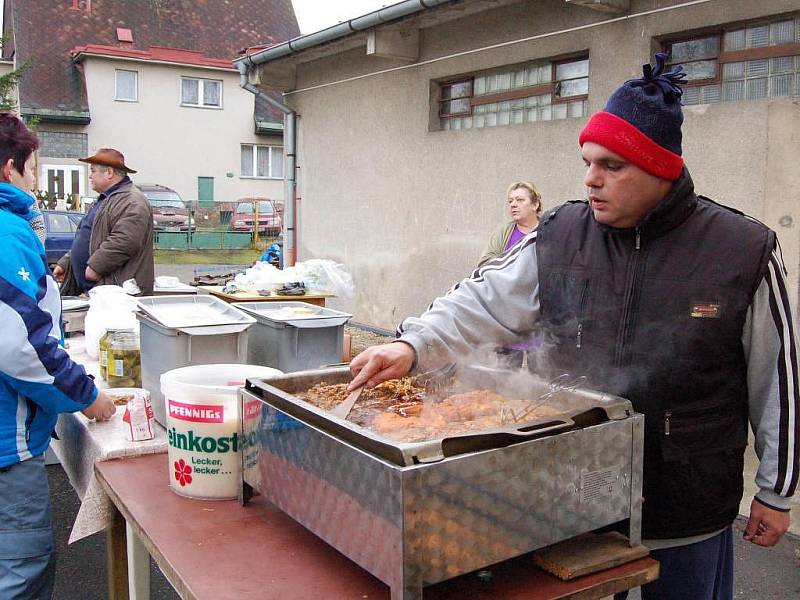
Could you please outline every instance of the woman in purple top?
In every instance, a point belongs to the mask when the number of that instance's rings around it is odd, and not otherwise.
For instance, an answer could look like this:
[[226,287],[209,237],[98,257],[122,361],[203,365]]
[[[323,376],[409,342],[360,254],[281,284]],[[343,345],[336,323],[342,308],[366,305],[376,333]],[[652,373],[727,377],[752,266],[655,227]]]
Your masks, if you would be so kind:
[[[507,199],[511,220],[495,231],[490,238],[489,242],[479,261],[478,266],[482,266],[487,262],[502,255],[509,249],[513,247],[538,226],[540,213],[542,208],[541,195],[532,183],[521,181],[510,185],[507,192]],[[527,352],[528,360],[528,367],[531,371],[535,371],[535,361],[532,352],[541,345],[541,336],[536,336],[531,340],[518,343],[498,350],[498,359],[503,365],[514,368],[520,368]]]
[[500,227],[492,234],[486,247],[478,262],[478,266],[481,266],[490,260],[499,256],[518,243],[526,235],[532,232],[538,225],[542,206],[540,193],[532,183],[521,181],[510,185],[507,192],[507,199],[511,220]]

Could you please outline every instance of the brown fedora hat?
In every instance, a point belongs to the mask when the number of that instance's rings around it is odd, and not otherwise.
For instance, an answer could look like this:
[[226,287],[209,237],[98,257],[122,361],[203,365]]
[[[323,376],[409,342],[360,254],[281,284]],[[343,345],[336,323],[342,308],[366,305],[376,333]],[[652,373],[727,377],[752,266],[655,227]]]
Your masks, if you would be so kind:
[[124,160],[124,155],[120,152],[114,149],[108,148],[101,148],[97,153],[92,156],[85,158],[79,158],[78,160],[85,163],[102,165],[125,171],[128,173],[136,173],[138,172],[126,166]]

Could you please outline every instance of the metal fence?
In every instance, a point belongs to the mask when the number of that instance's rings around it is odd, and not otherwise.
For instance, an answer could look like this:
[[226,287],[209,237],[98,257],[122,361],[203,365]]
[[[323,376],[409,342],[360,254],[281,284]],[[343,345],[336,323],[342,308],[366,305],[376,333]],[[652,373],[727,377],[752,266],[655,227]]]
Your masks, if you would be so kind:
[[250,248],[253,244],[253,234],[249,232],[241,232],[205,230],[196,230],[191,232],[154,232],[154,248],[159,249],[186,250],[193,249],[203,250],[212,249],[239,249]]

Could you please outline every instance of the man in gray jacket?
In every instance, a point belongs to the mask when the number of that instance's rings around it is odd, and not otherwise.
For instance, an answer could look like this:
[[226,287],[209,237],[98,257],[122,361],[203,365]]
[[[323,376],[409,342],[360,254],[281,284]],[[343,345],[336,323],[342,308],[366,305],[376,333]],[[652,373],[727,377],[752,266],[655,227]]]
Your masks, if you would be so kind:
[[103,147],[95,155],[78,160],[90,164],[90,184],[99,196],[81,222],[69,253],[60,259],[53,273],[57,281],[63,281],[65,273],[71,271],[79,291],[87,291],[97,285],[109,284],[120,285],[133,278],[144,296],[152,293],[154,278],[153,243],[153,219],[152,210],[146,197],[132,182],[127,174],[136,172],[125,165],[124,156],[119,151]]
[[732,527],[743,493],[743,458],[750,421],[760,462],[755,482],[760,489],[752,503],[744,537],[755,545],[773,546],[788,529],[790,500],[800,478],[800,409],[796,344],[784,270],[774,232],[750,218],[697,194],[682,158],[681,70],[664,71],[665,55],[657,55],[657,66],[644,65],[644,78],[626,81],[588,122],[579,136],[589,202],[569,202],[545,214],[538,229],[503,256],[488,262],[434,303],[422,316],[401,323],[398,342],[368,349],[353,361],[351,389],[454,362],[480,344],[511,344],[540,325],[554,343],[548,357],[555,373],[586,375],[592,386],[628,398],[645,417],[642,536],[660,565],[660,580],[643,587],[644,600],[725,600],[733,597],[733,558]]

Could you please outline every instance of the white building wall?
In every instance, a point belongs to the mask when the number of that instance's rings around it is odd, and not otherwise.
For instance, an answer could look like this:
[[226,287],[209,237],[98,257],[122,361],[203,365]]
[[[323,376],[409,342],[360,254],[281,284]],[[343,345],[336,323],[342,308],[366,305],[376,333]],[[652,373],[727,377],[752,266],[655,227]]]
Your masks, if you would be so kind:
[[[175,189],[185,201],[197,201],[198,177],[214,177],[214,201],[232,201],[245,196],[264,196],[276,199],[283,199],[283,179],[258,179],[241,177],[240,144],[283,145],[282,137],[255,135],[253,118],[254,96],[239,87],[239,73],[191,67],[88,57],[83,63],[92,122],[86,128],[90,155],[103,147],[113,147],[124,153],[127,165],[139,172],[133,178],[135,182],[157,183]],[[181,76],[223,80],[222,109],[181,106]],[[138,102],[127,102],[115,100],[115,69],[138,70]]]

